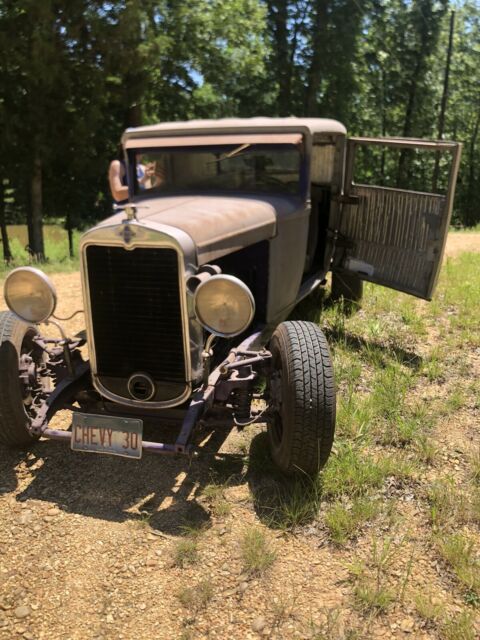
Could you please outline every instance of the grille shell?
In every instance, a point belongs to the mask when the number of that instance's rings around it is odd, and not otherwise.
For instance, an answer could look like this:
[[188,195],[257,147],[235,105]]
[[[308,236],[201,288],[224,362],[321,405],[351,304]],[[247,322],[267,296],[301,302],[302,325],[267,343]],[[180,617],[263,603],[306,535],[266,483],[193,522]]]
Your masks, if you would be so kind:
[[90,303],[91,323],[95,356],[95,373],[100,383],[111,393],[132,401],[126,384],[133,373],[143,372],[151,376],[155,382],[156,392],[150,402],[167,402],[182,395],[187,383],[181,296],[179,281],[179,255],[175,249],[160,247],[151,248],[139,247],[129,250],[119,246],[91,245],[86,247],[85,253]]

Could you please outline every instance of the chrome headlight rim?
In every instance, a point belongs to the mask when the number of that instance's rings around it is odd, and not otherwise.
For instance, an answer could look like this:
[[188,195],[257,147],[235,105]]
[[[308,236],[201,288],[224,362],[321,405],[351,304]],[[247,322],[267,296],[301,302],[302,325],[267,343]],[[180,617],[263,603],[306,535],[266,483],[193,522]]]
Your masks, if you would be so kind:
[[[228,338],[234,337],[243,333],[250,325],[253,320],[255,312],[255,299],[250,289],[244,282],[235,276],[224,274],[218,274],[210,277],[199,285],[196,289],[194,294],[193,303],[196,317],[199,323],[209,332],[219,337]],[[243,294],[245,294],[247,299],[250,304],[248,319],[238,331],[225,333],[217,330],[203,320],[201,314],[198,310],[198,297],[204,288],[212,285],[216,281],[228,281],[234,284],[240,288]]]
[[[37,268],[25,266],[26,267],[18,267],[12,270],[7,276],[4,283],[4,298],[9,310],[23,321],[28,323],[39,324],[48,320],[54,314],[57,304],[57,295],[55,287],[50,279],[44,272]],[[15,284],[15,280],[19,274],[29,274],[32,276],[33,288],[35,288],[35,277],[37,280],[37,285],[40,284],[40,289],[50,297],[49,303],[42,314],[35,317],[20,313],[12,300],[12,293],[11,289]]]

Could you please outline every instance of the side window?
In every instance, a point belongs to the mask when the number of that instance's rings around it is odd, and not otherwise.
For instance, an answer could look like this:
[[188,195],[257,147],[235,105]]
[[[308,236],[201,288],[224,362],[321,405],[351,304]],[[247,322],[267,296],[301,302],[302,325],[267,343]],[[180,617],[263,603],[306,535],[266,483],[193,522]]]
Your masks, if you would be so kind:
[[427,148],[405,148],[382,146],[373,146],[363,145],[356,149],[354,170],[352,178],[355,184],[386,187],[428,193],[446,194],[449,180],[450,158],[448,154],[433,153]]

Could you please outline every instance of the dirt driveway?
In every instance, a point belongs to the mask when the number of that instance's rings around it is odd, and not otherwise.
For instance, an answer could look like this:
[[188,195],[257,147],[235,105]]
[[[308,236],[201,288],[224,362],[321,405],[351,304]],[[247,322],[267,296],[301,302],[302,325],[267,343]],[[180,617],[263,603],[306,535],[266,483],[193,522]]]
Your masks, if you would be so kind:
[[453,257],[463,252],[480,252],[480,233],[468,232],[455,232],[449,234],[447,241],[446,250],[445,252],[447,257]]
[[[262,513],[262,495],[274,482],[268,470],[247,465],[245,454],[256,455],[266,444],[262,426],[253,426],[240,433],[219,429],[201,433],[207,453],[198,460],[147,455],[139,462],[72,452],[57,442],[41,441],[29,451],[0,450],[0,638],[33,640],[110,639],[161,640],[273,638],[408,638],[439,639],[437,628],[423,619],[404,599],[382,616],[364,615],[352,605],[351,567],[358,557],[367,554],[369,527],[356,542],[341,548],[330,543],[320,517],[290,533],[270,526]],[[427,483],[437,471],[426,470],[417,482],[409,485],[386,484],[380,491],[381,498],[393,497],[403,518],[415,528],[415,541],[421,551],[415,558],[414,586],[420,593],[437,584],[437,601],[453,615],[465,606],[423,536],[428,518],[424,500]],[[248,571],[245,566],[245,530],[258,527],[277,559],[266,573]],[[78,274],[60,274],[53,276],[59,295],[58,316],[68,315],[81,306]],[[464,251],[480,251],[480,234],[459,233],[450,235],[446,254],[453,257]],[[478,407],[457,413],[465,438],[472,437],[472,423],[479,420]],[[450,457],[440,453],[441,469],[458,475],[463,468],[460,453]],[[80,315],[66,325],[75,332],[84,326]],[[55,418],[56,426],[65,427],[69,422],[69,412]],[[437,442],[442,444],[445,433],[438,433]],[[358,629],[358,635],[347,635],[349,629]],[[405,571],[395,564],[392,573]]]

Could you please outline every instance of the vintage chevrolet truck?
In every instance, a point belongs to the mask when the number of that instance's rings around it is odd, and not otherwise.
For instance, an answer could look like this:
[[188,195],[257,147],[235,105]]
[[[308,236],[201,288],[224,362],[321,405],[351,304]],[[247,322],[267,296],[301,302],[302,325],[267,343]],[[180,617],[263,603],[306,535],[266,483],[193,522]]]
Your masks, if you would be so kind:
[[[9,310],[0,315],[0,443],[23,447],[42,437],[65,441],[75,450],[140,458],[143,452],[189,454],[195,450],[194,433],[199,420],[208,421],[210,409],[219,405],[230,412],[232,422],[240,428],[255,421],[267,424],[272,458],[283,472],[315,474],[325,463],[331,451],[335,425],[335,385],[328,345],[320,327],[311,322],[286,320],[294,307],[323,283],[331,270],[334,295],[359,300],[363,279],[430,300],[437,280],[451,214],[461,146],[453,142],[390,138],[348,138],[343,124],[330,119],[301,119],[292,117],[175,122],[126,130],[122,138],[129,198],[113,215],[84,234],[80,245],[85,331],[69,337],[55,317],[56,292],[49,278],[35,267],[13,269],[5,280],[4,293]],[[443,194],[356,182],[356,158],[363,149],[421,150],[438,158],[448,167],[448,182]],[[146,418],[159,427],[174,411],[180,423],[175,443],[143,438]],[[71,429],[63,431],[48,426],[54,413],[65,407],[73,412]],[[46,328],[60,332],[54,338],[43,335]]]

